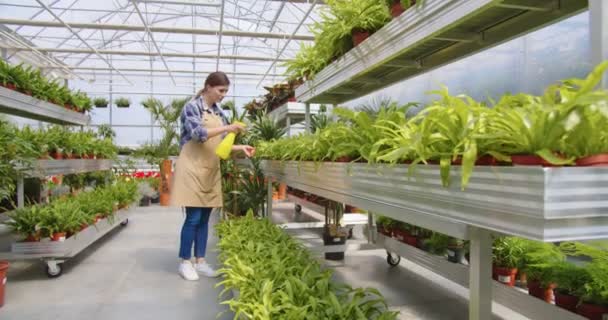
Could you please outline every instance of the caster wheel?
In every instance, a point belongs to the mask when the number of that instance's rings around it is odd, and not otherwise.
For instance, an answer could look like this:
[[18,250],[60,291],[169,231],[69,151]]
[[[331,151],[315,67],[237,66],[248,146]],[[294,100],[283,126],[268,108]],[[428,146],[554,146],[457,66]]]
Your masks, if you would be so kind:
[[46,273],[49,278],[55,278],[61,276],[62,272],[63,272],[63,268],[62,264],[55,264],[53,265],[47,265],[46,268]]
[[401,257],[397,255],[393,255],[389,253],[387,255],[387,263],[391,266],[396,266],[400,263]]
[[299,213],[297,214],[301,213],[302,209],[301,205],[297,204],[296,204],[294,208],[296,213]]
[[121,224],[121,226],[125,226],[128,225],[129,221],[128,217],[127,219],[123,221],[119,224]]

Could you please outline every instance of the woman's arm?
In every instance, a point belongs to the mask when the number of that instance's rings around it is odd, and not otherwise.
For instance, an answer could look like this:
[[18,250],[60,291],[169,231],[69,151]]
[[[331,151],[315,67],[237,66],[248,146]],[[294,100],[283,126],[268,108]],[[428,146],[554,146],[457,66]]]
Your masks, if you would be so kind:
[[237,152],[241,151],[249,158],[253,157],[255,154],[255,148],[251,146],[247,145],[233,145],[232,148],[232,152]]

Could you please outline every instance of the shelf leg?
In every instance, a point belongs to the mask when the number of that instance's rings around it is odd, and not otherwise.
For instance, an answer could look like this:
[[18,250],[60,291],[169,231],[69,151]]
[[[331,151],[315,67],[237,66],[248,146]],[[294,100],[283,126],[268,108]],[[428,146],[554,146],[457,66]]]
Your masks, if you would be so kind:
[[310,132],[311,130],[311,125],[310,127],[311,122],[310,115],[310,103],[305,103],[305,130],[306,132]]
[[287,137],[291,137],[291,119],[288,115],[286,118],[286,125],[287,131],[286,133]]
[[273,191],[273,187],[272,182],[270,178],[268,178],[267,187],[267,200],[266,213],[266,217],[270,219],[271,218],[272,210],[272,206],[273,198],[272,200]]
[[19,177],[17,180],[17,202],[18,208],[23,208],[24,206],[24,179],[23,177]]
[[375,243],[377,239],[374,238],[374,220],[373,213],[370,211],[368,211],[368,244],[370,244]]
[[475,227],[470,227],[470,257],[469,292],[470,296],[469,309],[469,320],[484,320],[491,319],[492,315],[492,281],[491,277],[492,255],[492,241],[490,232],[486,230]]
[[[604,0],[590,0],[589,3],[590,27],[591,50],[592,58],[592,63],[596,65],[608,59],[608,3]],[[603,81],[601,85],[604,88],[608,88],[608,75],[604,74]]]

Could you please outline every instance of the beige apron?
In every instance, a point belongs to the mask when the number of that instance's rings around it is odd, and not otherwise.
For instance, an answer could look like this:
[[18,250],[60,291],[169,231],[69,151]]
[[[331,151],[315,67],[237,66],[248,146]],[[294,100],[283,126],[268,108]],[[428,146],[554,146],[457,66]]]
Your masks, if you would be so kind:
[[[176,164],[173,186],[171,190],[171,206],[194,207],[223,207],[220,162],[219,158],[215,153],[216,148],[222,140],[222,135],[217,135],[202,143],[194,140],[190,140],[183,146]],[[210,113],[204,113],[202,124],[206,129],[211,129],[223,126],[223,122],[220,116]]]

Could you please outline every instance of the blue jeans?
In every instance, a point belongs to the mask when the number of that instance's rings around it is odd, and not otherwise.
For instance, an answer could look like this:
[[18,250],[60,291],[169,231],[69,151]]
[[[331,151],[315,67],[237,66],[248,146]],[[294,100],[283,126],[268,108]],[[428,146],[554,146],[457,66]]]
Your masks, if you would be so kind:
[[186,207],[186,217],[181,231],[180,248],[179,254],[180,258],[187,260],[191,258],[192,254],[192,246],[194,242],[195,257],[200,258],[205,257],[208,234],[208,225],[210,214],[213,208],[193,207]]

